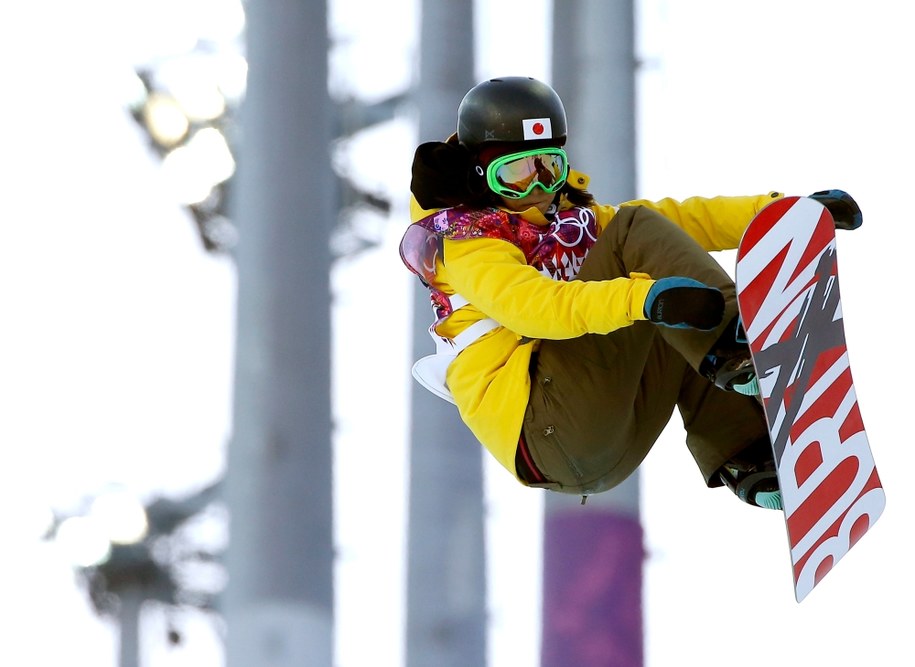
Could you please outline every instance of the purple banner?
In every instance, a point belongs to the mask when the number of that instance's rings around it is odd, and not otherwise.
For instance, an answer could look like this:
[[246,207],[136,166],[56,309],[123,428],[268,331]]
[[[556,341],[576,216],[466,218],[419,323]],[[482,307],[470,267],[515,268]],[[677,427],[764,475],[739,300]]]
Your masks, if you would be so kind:
[[644,553],[642,529],[636,517],[607,512],[586,511],[579,513],[566,511],[547,517],[545,524],[543,614],[542,667],[643,667],[642,572]]

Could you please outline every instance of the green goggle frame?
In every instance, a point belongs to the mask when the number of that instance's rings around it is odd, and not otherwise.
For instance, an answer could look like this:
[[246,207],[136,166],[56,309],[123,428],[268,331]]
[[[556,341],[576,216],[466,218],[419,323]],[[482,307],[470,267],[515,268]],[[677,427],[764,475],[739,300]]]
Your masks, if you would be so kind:
[[503,155],[492,161],[486,169],[486,178],[488,186],[494,193],[509,199],[520,199],[526,197],[537,187],[548,193],[555,193],[565,184],[569,169],[567,155],[563,149],[556,147],[541,148]]

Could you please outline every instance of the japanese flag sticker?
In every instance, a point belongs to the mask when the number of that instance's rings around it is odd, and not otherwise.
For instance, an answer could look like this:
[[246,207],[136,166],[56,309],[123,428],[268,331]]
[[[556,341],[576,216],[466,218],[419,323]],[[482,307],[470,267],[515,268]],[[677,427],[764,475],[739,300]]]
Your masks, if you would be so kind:
[[551,122],[550,118],[536,118],[534,119],[523,119],[522,122],[524,140],[552,139],[552,134]]

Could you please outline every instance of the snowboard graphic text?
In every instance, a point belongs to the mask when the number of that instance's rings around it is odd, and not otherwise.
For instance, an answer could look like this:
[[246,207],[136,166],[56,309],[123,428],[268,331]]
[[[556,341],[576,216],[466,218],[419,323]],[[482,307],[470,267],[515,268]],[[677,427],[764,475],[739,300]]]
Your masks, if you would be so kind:
[[804,597],[878,518],[886,504],[855,395],[844,335],[835,248],[834,222],[826,210],[814,200],[794,197],[776,201],[759,214],[745,234],[738,253],[737,278],[741,314],[757,370],[781,485],[798,601]]

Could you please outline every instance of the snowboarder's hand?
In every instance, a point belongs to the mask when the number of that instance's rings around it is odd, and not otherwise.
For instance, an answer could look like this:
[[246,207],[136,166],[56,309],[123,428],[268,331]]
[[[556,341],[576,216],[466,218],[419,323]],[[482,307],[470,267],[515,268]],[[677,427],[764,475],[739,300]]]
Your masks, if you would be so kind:
[[710,331],[720,324],[723,318],[725,303],[724,298],[720,291],[693,279],[684,277],[659,278],[650,288],[644,306],[644,313],[650,321],[663,325],[676,328],[690,328]]
[[808,196],[823,205],[830,213],[834,220],[836,229],[853,230],[859,228],[863,222],[862,212],[855,200],[847,193],[841,190],[835,189],[812,193],[814,194]]

